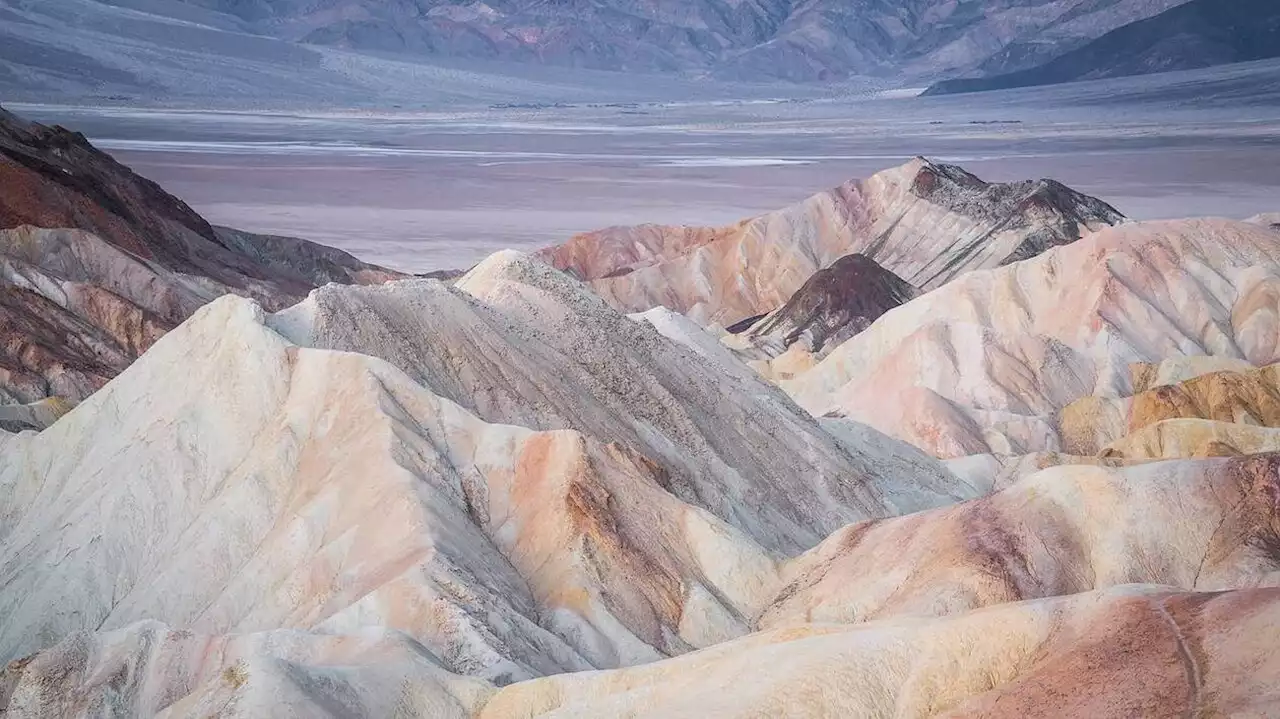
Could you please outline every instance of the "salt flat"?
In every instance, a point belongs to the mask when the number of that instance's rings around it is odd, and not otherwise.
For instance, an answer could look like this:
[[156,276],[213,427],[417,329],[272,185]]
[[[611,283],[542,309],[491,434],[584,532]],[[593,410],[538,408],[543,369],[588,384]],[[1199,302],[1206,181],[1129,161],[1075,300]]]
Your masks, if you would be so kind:
[[496,249],[540,247],[601,226],[644,222],[718,224],[784,206],[817,191],[921,155],[956,163],[994,182],[1048,176],[1108,201],[1134,219],[1156,219],[1200,215],[1242,217],[1280,208],[1280,62],[1263,62],[1186,73],[963,96],[924,98],[862,92],[830,97],[790,97],[782,87],[776,99],[661,100],[614,103],[572,102],[518,107],[441,105],[439,109],[232,111],[14,105],[32,119],[74,126],[128,165],[174,192],[211,221],[261,232],[297,235],[347,249],[364,259],[414,271],[470,266]]

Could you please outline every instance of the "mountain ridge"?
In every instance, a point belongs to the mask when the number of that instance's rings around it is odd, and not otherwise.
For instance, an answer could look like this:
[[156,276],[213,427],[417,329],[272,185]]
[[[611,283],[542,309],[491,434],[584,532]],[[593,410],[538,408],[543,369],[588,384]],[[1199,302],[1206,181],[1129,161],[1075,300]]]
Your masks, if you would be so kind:
[[1192,69],[1280,57],[1280,8],[1267,0],[1236,0],[1224,3],[1213,0],[1191,0],[1153,17],[1126,25],[1038,66],[1018,72],[981,78],[946,80],[930,86],[924,95],[941,95],[1006,89]]
[[1180,0],[1000,0],[983,4],[916,0],[796,1],[790,0],[606,0],[453,2],[444,0],[405,0],[391,4],[362,0],[232,0],[111,0],[108,5],[294,42],[374,53],[495,60],[615,71],[701,74],[724,80],[818,82],[861,76],[924,78],[983,67],[990,73],[1044,55],[1045,46],[1067,49],[1111,29],[1167,8]]
[[251,295],[274,309],[295,302],[316,286],[328,282],[378,282],[400,274],[360,262],[344,252],[300,240],[260,236],[212,226],[181,201],[92,146],[80,133],[27,122],[0,109],[0,319],[6,331],[0,349],[0,396],[6,404],[27,404],[55,397],[74,404],[88,396],[204,303],[228,291]]

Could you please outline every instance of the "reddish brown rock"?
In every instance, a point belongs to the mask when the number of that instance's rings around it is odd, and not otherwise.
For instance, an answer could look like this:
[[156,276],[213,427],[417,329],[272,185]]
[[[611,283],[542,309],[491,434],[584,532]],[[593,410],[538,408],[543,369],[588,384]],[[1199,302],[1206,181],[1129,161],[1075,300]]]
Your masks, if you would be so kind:
[[835,346],[866,328],[883,314],[919,295],[919,290],[862,254],[852,254],[838,260],[829,267],[817,272],[779,309],[752,326],[746,334],[755,345],[768,347],[771,355],[784,351],[798,342],[802,343],[806,352],[825,357],[825,350]]
[[78,402],[130,363],[159,337],[211,299],[229,292],[253,297],[271,309],[295,303],[311,289],[326,282],[377,283],[401,275],[362,263],[341,251],[292,238],[260,236],[212,226],[182,202],[93,147],[82,135],[62,128],[28,123],[0,109],[0,308],[0,324],[5,330],[0,346],[0,404],[27,403],[54,395]]

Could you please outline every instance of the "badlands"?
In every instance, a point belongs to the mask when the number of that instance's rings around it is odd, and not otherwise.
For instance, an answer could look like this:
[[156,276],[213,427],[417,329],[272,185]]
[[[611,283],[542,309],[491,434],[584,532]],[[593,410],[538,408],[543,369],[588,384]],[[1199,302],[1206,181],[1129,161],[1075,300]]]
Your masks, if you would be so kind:
[[924,717],[1280,716],[1280,253],[1275,218],[1131,222],[1109,205],[1048,180],[996,185],[924,157],[731,227],[611,227],[536,253],[497,252],[458,278],[410,277],[304,241],[210,226],[187,206],[92,147],[80,134],[0,114],[0,706],[5,717]]

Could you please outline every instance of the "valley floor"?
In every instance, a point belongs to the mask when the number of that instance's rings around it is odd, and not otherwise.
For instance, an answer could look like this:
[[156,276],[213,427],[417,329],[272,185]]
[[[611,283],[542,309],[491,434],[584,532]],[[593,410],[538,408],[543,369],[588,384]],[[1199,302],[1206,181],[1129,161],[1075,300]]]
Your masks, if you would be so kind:
[[991,182],[1046,176],[1108,201],[1136,220],[1209,215],[1241,218],[1274,209],[1280,196],[1280,61],[1142,78],[941,98],[881,98],[862,95],[835,99],[684,102],[458,110],[273,114],[22,105],[12,107],[32,119],[75,127],[134,169],[174,192],[211,221],[260,232],[306,237],[350,251],[363,259],[410,271],[468,267],[495,250],[553,245],[578,232],[613,224],[657,223],[722,224],[792,203],[816,190],[893,166],[916,154],[958,163]]

